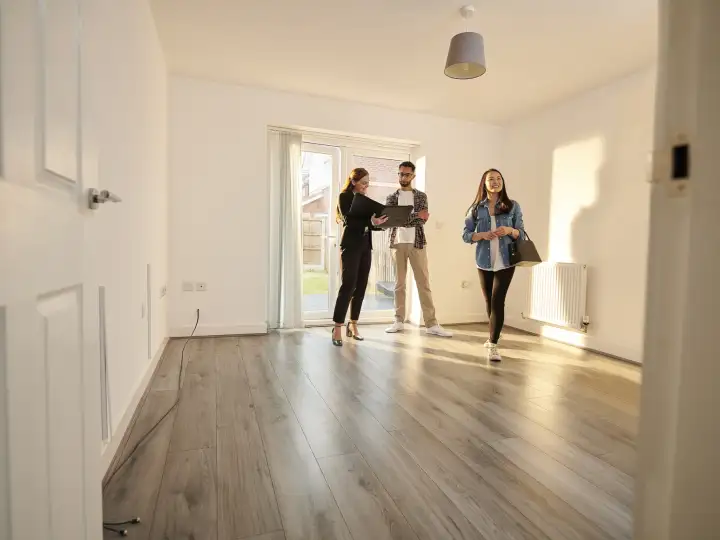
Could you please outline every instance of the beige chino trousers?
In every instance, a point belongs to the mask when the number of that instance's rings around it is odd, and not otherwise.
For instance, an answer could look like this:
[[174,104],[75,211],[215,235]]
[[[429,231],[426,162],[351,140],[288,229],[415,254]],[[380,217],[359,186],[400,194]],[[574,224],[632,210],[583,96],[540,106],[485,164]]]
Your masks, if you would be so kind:
[[426,249],[416,249],[413,244],[401,243],[392,248],[396,271],[396,282],[394,294],[395,318],[397,322],[404,322],[406,317],[406,289],[408,262],[412,268],[416,283],[424,319],[425,326],[429,328],[436,325],[437,321],[429,281],[428,259]]

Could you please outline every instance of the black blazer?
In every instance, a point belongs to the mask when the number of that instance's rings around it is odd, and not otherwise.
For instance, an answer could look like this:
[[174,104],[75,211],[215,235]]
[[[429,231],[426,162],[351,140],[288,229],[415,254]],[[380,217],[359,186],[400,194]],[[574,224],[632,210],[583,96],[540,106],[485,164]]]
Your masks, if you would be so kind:
[[351,249],[363,246],[368,239],[365,239],[366,229],[369,237],[370,247],[372,250],[372,236],[369,231],[374,230],[381,230],[372,225],[370,217],[365,218],[348,215],[354,196],[352,191],[340,192],[337,207],[344,226],[341,237],[340,246],[343,249]]

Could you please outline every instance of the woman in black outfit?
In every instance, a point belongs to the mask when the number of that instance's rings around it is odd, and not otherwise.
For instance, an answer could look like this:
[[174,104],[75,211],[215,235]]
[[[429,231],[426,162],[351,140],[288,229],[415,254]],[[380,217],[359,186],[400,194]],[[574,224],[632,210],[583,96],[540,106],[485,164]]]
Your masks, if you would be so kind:
[[372,259],[372,238],[371,231],[387,220],[386,216],[363,218],[348,215],[355,193],[366,194],[369,184],[369,174],[366,169],[356,168],[351,171],[339,196],[336,212],[338,222],[344,225],[340,244],[341,250],[341,283],[335,306],[333,320],[335,324],[332,335],[332,343],[336,346],[342,346],[342,330],[349,306],[351,311],[350,321],[347,325],[347,336],[359,340],[364,339],[358,334],[357,325],[367,285]]

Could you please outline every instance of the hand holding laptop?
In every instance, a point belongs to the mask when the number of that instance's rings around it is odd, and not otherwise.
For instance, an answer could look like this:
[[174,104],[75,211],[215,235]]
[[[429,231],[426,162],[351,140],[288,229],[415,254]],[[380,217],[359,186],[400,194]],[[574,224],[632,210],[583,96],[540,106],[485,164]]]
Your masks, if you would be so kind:
[[411,205],[401,206],[386,206],[360,193],[355,193],[348,215],[365,218],[370,218],[372,225],[377,227],[384,228],[400,227],[405,226],[409,219],[413,208]]

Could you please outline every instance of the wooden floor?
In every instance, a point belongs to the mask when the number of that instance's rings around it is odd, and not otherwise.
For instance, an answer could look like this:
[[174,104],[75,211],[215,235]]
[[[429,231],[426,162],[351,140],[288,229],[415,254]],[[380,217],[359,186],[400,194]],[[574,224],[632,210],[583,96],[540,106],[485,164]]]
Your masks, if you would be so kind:
[[[456,327],[454,339],[430,338],[418,332],[390,335],[375,327],[364,327],[366,341],[332,348],[328,328],[258,337],[193,339],[188,345],[180,405],[112,479],[103,494],[106,521],[138,514],[144,522],[131,530],[131,538],[158,540],[289,540],[480,539],[615,540],[631,538],[634,464],[640,373],[639,368],[507,330],[503,342],[504,362],[496,367],[485,362],[486,329],[481,325]],[[174,401],[183,339],[171,341],[121,455],[125,454]]]

